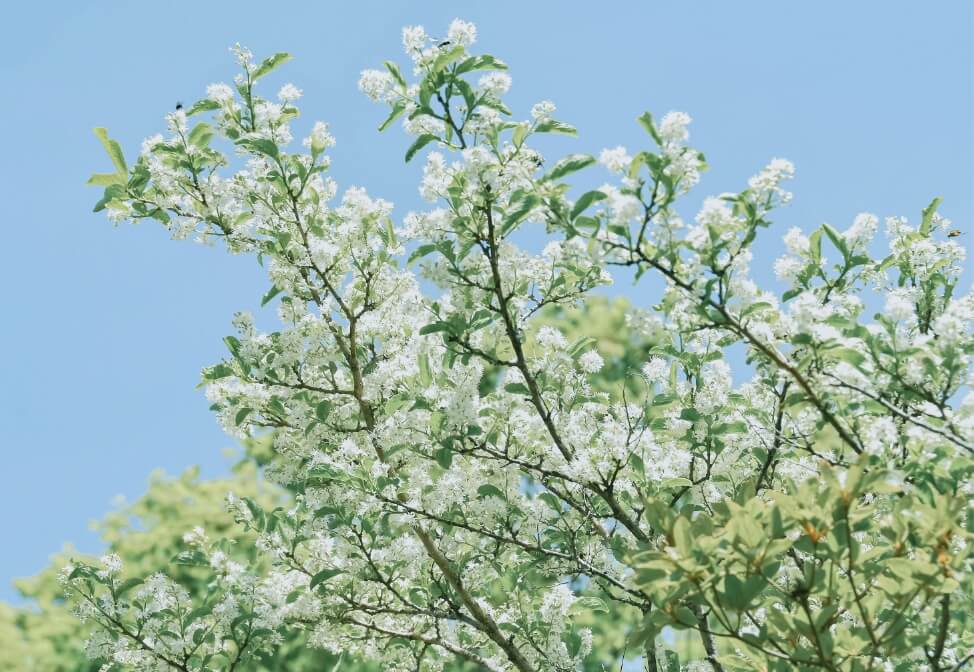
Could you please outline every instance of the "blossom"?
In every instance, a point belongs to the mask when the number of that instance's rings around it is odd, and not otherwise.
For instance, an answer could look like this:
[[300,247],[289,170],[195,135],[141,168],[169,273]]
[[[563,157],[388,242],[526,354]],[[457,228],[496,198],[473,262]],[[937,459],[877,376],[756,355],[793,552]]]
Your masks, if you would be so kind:
[[362,70],[358,85],[359,89],[371,99],[375,101],[385,101],[392,95],[394,82],[392,77],[388,72],[372,69]]
[[884,311],[884,314],[891,320],[898,321],[911,319],[915,317],[915,305],[912,293],[909,289],[898,289],[890,291],[887,295]]
[[457,18],[452,21],[448,30],[448,38],[451,43],[466,47],[470,46],[476,41],[477,31],[475,25]]
[[100,576],[105,577],[114,577],[121,573],[123,564],[119,555],[115,553],[111,553],[105,555],[100,558],[100,562],[103,568],[99,573]]
[[512,80],[510,76],[502,72],[496,72],[494,73],[489,73],[481,77],[478,82],[478,88],[485,91],[496,97],[500,97],[507,93],[510,88]]
[[283,102],[294,102],[302,96],[302,91],[292,84],[288,83],[281,87],[278,93],[278,98]]
[[669,370],[669,366],[665,360],[659,357],[652,357],[642,366],[642,374],[652,383],[660,383],[668,374]]
[[792,227],[784,237],[784,241],[789,253],[796,256],[800,256],[808,252],[810,245],[810,241],[802,232],[798,227]]
[[603,368],[604,362],[598,352],[593,350],[585,353],[579,358],[579,364],[583,371],[590,374],[596,373]]
[[[262,477],[283,487],[285,501],[228,495],[226,508],[254,546],[241,549],[194,527],[176,561],[193,564],[206,586],[205,602],[165,573],[148,573],[141,585],[119,583],[123,559],[111,553],[93,568],[75,560],[60,579],[85,616],[112,635],[93,637],[91,649],[111,664],[143,669],[271,653],[295,623],[314,645],[375,661],[382,669],[444,668],[455,653],[491,668],[578,669],[592,650],[593,636],[575,615],[607,608],[621,617],[651,610],[660,625],[694,625],[706,639],[715,614],[741,612],[728,596],[758,555],[778,553],[751,595],[751,621],[718,623],[730,637],[764,637],[786,667],[796,646],[808,653],[807,636],[789,623],[819,621],[835,597],[823,583],[802,602],[791,590],[812,560],[816,574],[910,578],[912,559],[939,558],[931,595],[953,593],[972,563],[964,526],[974,486],[962,482],[974,438],[973,294],[957,290],[965,253],[931,205],[916,228],[900,218],[888,219],[889,257],[870,257],[879,218],[862,212],[841,235],[827,224],[808,234],[790,228],[773,272],[789,285],[783,295],[761,287],[751,266],[771,264],[752,243],[792,195],[783,188],[795,167],[774,158],[739,191],[706,198],[689,225],[682,199],[705,167],[702,153],[688,146],[690,116],[671,111],[652,129],[658,148],[607,147],[598,155],[612,182],[573,200],[569,160],[556,180],[533,143],[538,130],[560,130],[547,100],[509,121],[496,109],[511,83],[505,71],[459,72],[459,65],[496,67],[494,57],[460,52],[476,42],[476,27],[456,19],[444,39],[431,39],[421,26],[402,31],[416,83],[404,85],[394,67],[363,71],[358,86],[417,139],[407,155],[428,148],[418,188],[430,207],[404,215],[360,186],[339,193],[323,151],[335,143],[325,123],[315,123],[301,150],[286,150],[300,89],[286,84],[275,102],[254,96],[243,110],[225,84],[207,92],[220,105],[209,128],[224,140],[204,146],[189,140],[186,114],[167,116],[168,135],[148,139],[131,177],[101,175],[109,218],[162,220],[173,236],[195,235],[260,258],[276,301],[266,318],[239,312],[224,360],[203,371],[206,398],[228,434],[267,443]],[[928,624],[944,623],[942,600],[915,601],[916,617],[903,622],[906,661],[932,657]],[[595,315],[596,293],[619,265],[633,270],[640,306]],[[883,585],[860,580],[855,587],[877,613],[903,607]],[[857,521],[848,538],[833,534],[820,512],[838,511]],[[861,625],[852,611],[826,621],[837,642]],[[714,603],[688,621],[665,605]],[[238,50],[244,84],[257,72],[248,51]],[[523,240],[523,223],[543,224],[548,238]],[[795,546],[797,555],[768,546],[767,531]],[[809,555],[826,533],[836,553]],[[885,303],[882,316],[872,319],[870,291]],[[442,599],[444,586],[456,597],[463,619]],[[905,478],[936,469],[936,479]],[[838,264],[821,256],[838,248]]]
[[415,57],[422,52],[428,43],[429,39],[423,26],[407,26],[402,29],[402,42],[405,52],[409,55]]
[[679,144],[685,142],[689,137],[688,126],[692,120],[690,116],[683,112],[671,111],[664,115],[660,122],[658,131],[661,138],[665,144]]
[[251,51],[237,43],[231,48],[231,52],[233,53],[238,64],[245,67],[250,66],[253,59],[253,55]]
[[557,109],[554,103],[546,100],[533,105],[531,109],[531,114],[532,118],[539,122],[545,121],[551,118],[551,117]]
[[775,275],[782,280],[789,281],[794,279],[801,271],[805,266],[800,260],[790,256],[784,256],[779,258],[775,261],[774,268]]
[[611,172],[621,173],[628,169],[632,159],[627,153],[626,148],[621,145],[611,149],[603,149],[599,156],[599,162]]
[[773,158],[763,170],[749,180],[749,187],[752,192],[752,196],[756,202],[761,203],[772,197],[777,198],[780,203],[788,203],[791,199],[791,193],[781,188],[780,184],[786,180],[792,179],[795,171],[792,163],[785,159]]
[[232,88],[228,85],[224,83],[217,83],[207,86],[207,98],[220,103],[225,103],[233,99],[235,94]]
[[314,149],[316,151],[321,151],[335,145],[335,139],[331,134],[328,126],[325,122],[317,121],[314,125],[310,134],[303,142],[304,146]]
[[860,213],[855,218],[852,225],[841,235],[852,245],[863,244],[868,244],[875,235],[878,228],[878,219],[875,215],[868,213]]
[[538,343],[544,347],[552,349],[560,349],[566,346],[567,342],[563,334],[556,328],[548,326],[544,326],[539,329],[537,337]]

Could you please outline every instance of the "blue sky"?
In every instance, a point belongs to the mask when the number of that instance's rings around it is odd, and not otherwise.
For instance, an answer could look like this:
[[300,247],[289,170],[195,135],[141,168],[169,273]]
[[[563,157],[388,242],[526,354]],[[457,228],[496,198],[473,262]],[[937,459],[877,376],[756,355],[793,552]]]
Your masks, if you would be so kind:
[[162,129],[162,115],[176,104],[201,98],[207,84],[231,79],[235,69],[227,47],[239,40],[260,56],[285,49],[296,56],[266,88],[291,80],[304,90],[302,125],[326,119],[337,137],[332,174],[342,186],[359,185],[396,203],[397,217],[421,205],[415,188],[421,164],[402,166],[406,140],[399,131],[375,132],[384,113],[355,90],[359,71],[400,55],[400,26],[421,22],[436,36],[456,15],[478,24],[481,48],[508,61],[515,82],[508,101],[522,117],[536,100],[553,99],[560,118],[578,126],[581,137],[549,145],[551,152],[591,152],[619,144],[640,148],[647,140],[633,120],[642,111],[686,110],[693,116],[692,143],[705,152],[712,166],[690,200],[687,215],[703,196],[737,189],[771,157],[789,157],[796,165],[795,200],[759,244],[755,273],[766,278],[781,235],[790,225],[811,228],[825,220],[844,228],[860,211],[916,216],[935,194],[946,198],[941,211],[972,237],[974,143],[972,97],[974,19],[970,2],[823,1],[815,2],[450,2],[260,3],[238,2],[13,3],[0,27],[0,76],[7,101],[0,109],[5,258],[0,267],[0,458],[0,506],[7,527],[0,562],[0,598],[14,597],[8,580],[42,569],[49,555],[70,539],[85,551],[99,548],[86,523],[108,511],[115,494],[138,497],[155,467],[176,473],[196,463],[211,477],[227,469],[221,450],[234,444],[219,431],[196,384],[201,367],[219,360],[232,313],[257,307],[268,284],[253,261],[189,243],[171,243],[162,229],[148,225],[114,227],[90,209],[99,194],[83,185],[89,174],[110,167],[90,128],[106,125],[131,157],[143,138]]

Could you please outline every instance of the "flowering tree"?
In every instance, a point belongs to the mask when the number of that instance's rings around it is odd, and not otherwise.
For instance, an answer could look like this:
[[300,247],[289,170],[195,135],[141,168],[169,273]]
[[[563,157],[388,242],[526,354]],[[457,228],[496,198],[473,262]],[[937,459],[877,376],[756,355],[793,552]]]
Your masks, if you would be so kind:
[[[99,130],[117,171],[92,177],[106,192],[99,205],[115,221],[156,218],[178,238],[221,239],[232,253],[252,253],[265,262],[279,303],[280,331],[260,332],[249,315],[238,314],[227,360],[203,371],[209,400],[228,433],[243,437],[273,429],[275,456],[266,473],[298,494],[292,507],[270,509],[231,494],[228,505],[275,566],[262,576],[228,559],[220,541],[192,533],[179,560],[213,568],[213,589],[197,601],[166,575],[125,579],[118,563],[70,565],[63,580],[84,614],[104,626],[105,669],[231,669],[277,644],[284,628],[304,629],[312,645],[380,661],[385,669],[435,669],[457,660],[495,671],[602,669],[640,658],[648,670],[681,669],[672,631],[690,631],[700,653],[690,666],[718,670],[958,670],[971,660],[971,454],[974,447],[972,372],[974,296],[956,294],[963,253],[932,203],[917,226],[888,218],[889,254],[872,256],[878,218],[863,213],[844,232],[825,225],[807,236],[793,229],[774,269],[789,288],[779,297],[748,278],[751,246],[775,208],[788,202],[792,164],[776,158],[738,193],[707,199],[690,226],[678,214],[679,201],[698,181],[705,157],[688,145],[687,114],[641,115],[647,150],[605,149],[599,160],[618,181],[572,196],[566,179],[597,161],[579,153],[548,163],[530,144],[539,133],[575,134],[546,101],[532,107],[530,120],[516,122],[503,100],[510,83],[503,61],[471,51],[476,28],[457,19],[442,42],[415,26],[402,31],[412,76],[391,62],[361,75],[362,92],[391,109],[382,130],[400,118],[412,140],[406,161],[429,148],[420,191],[433,207],[394,223],[391,204],[352,187],[332,206],[337,188],[325,175],[332,138],[323,123],[314,124],[301,152],[289,150],[300,90],[286,84],[274,102],[256,94],[258,81],[289,58],[280,53],[258,63],[241,47],[236,85],[214,84],[200,103],[168,115],[169,137],[150,137],[130,170],[117,143]],[[656,344],[650,357],[609,392],[591,383],[604,364],[598,341],[570,341],[553,326],[534,327],[542,310],[577,305],[610,280],[613,265],[662,278],[666,285],[655,311],[630,311],[629,326]],[[592,615],[607,611],[626,637],[621,651],[593,650]],[[540,254],[517,247],[518,231],[543,224],[551,239]],[[735,389],[726,352],[742,344],[751,380]],[[883,300],[883,311],[867,321],[865,305]]]
[[[163,572],[187,590],[191,599],[204,599],[217,577],[215,568],[170,563],[184,549],[182,538],[198,526],[210,535],[230,541],[228,559],[241,565],[258,578],[272,566],[272,559],[256,550],[254,532],[236,524],[223,503],[227,492],[254,499],[260,507],[293,506],[290,492],[259,479],[257,469],[272,459],[272,434],[260,438],[245,441],[243,455],[228,477],[212,480],[199,479],[198,469],[190,469],[175,479],[152,473],[146,493],[133,502],[124,504],[94,524],[111,555],[118,556],[107,562],[122,562],[127,577],[144,577]],[[57,580],[60,569],[73,557],[75,562],[96,563],[98,558],[81,555],[69,545],[53,558],[50,565],[36,575],[14,583],[23,601],[13,605],[0,602],[0,672],[95,672],[114,649],[112,638],[106,639],[95,621],[82,622],[74,617]],[[592,384],[616,395],[624,372],[643,363],[650,346],[624,324],[629,303],[619,297],[611,302],[603,297],[594,297],[578,308],[556,307],[540,315],[539,326],[556,326],[572,341],[584,337],[597,338],[606,360],[603,369],[593,376]],[[307,633],[299,628],[284,628],[272,651],[237,665],[240,672],[266,672],[284,669],[293,672],[333,669],[339,656],[307,645]],[[594,629],[593,654],[598,659],[610,659],[624,648],[625,627],[601,614],[589,624]],[[342,658],[341,672],[380,672],[378,665],[346,655]]]
[[[182,536],[196,526],[231,542],[229,558],[256,573],[264,572],[270,558],[257,556],[254,533],[236,525],[223,504],[226,493],[231,490],[269,507],[287,500],[283,490],[258,479],[254,462],[248,458],[237,463],[228,478],[201,480],[196,467],[174,478],[152,473],[147,491],[135,501],[124,504],[93,525],[112,554],[125,564],[128,574],[141,577],[164,571],[187,590],[192,599],[204,600],[214,578],[212,569],[183,565],[170,565],[171,558],[183,550]],[[94,622],[83,623],[73,616],[57,580],[59,570],[71,557],[91,563],[95,561],[68,547],[54,557],[51,565],[34,576],[15,582],[24,603],[11,605],[0,602],[0,672],[97,672],[107,640]],[[305,672],[335,665],[335,656],[308,647],[300,630],[288,630],[271,654],[243,669],[264,672],[283,669]],[[247,442],[248,454],[259,453],[264,440]]]

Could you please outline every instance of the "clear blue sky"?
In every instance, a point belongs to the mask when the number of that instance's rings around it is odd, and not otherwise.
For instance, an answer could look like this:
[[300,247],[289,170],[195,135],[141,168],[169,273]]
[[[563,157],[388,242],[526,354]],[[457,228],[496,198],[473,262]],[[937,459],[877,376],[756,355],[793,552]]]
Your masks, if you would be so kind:
[[219,360],[233,311],[256,308],[268,284],[253,261],[187,243],[171,243],[161,229],[150,225],[114,227],[90,209],[98,193],[83,184],[90,173],[110,167],[90,128],[106,125],[131,157],[143,138],[162,129],[162,113],[201,96],[208,83],[230,79],[235,69],[227,47],[238,40],[260,55],[286,49],[297,57],[267,89],[289,80],[305,90],[303,123],[324,118],[338,137],[332,173],[343,187],[356,184],[397,203],[397,216],[420,205],[416,189],[419,165],[401,166],[406,141],[400,132],[375,133],[383,112],[355,90],[359,71],[400,55],[399,30],[406,23],[423,23],[435,36],[457,15],[478,23],[481,47],[508,61],[515,82],[509,100],[523,116],[532,102],[549,97],[558,104],[560,118],[579,126],[580,139],[560,141],[559,150],[592,152],[621,143],[634,149],[647,140],[632,120],[642,111],[686,110],[694,117],[693,140],[713,164],[692,199],[738,188],[769,158],[782,155],[796,163],[795,200],[763,242],[756,266],[765,272],[788,225],[811,227],[825,220],[843,227],[860,211],[916,216],[935,194],[946,197],[942,211],[971,236],[973,174],[972,8],[964,1],[694,2],[449,2],[259,3],[237,2],[20,2],[7,5],[0,33],[0,76],[6,101],[0,108],[4,259],[0,267],[0,454],[0,505],[6,529],[0,563],[0,599],[14,596],[8,580],[35,572],[68,539],[87,551],[99,548],[86,523],[106,513],[114,495],[139,496],[151,470],[161,467],[174,474],[196,463],[211,477],[227,469],[220,450],[233,444],[220,432],[196,386],[200,367]]

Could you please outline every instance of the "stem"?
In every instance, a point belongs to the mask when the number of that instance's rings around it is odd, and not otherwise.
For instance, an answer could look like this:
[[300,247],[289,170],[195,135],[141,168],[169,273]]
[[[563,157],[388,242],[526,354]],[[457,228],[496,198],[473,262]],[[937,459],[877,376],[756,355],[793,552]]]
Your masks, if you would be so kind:
[[415,526],[414,530],[431,558],[460,597],[463,603],[477,621],[483,625],[485,634],[501,648],[515,667],[522,672],[531,672],[535,670],[513,643],[513,637],[506,638],[490,615],[486,613],[480,605],[465,588],[461,579],[454,571],[446,558],[435,545],[428,532],[419,526]]
[[708,617],[699,605],[693,605],[691,609],[697,619],[699,632],[707,655],[707,659],[715,672],[724,672],[724,669],[717,658],[717,649],[716,642],[710,629],[708,623]]

